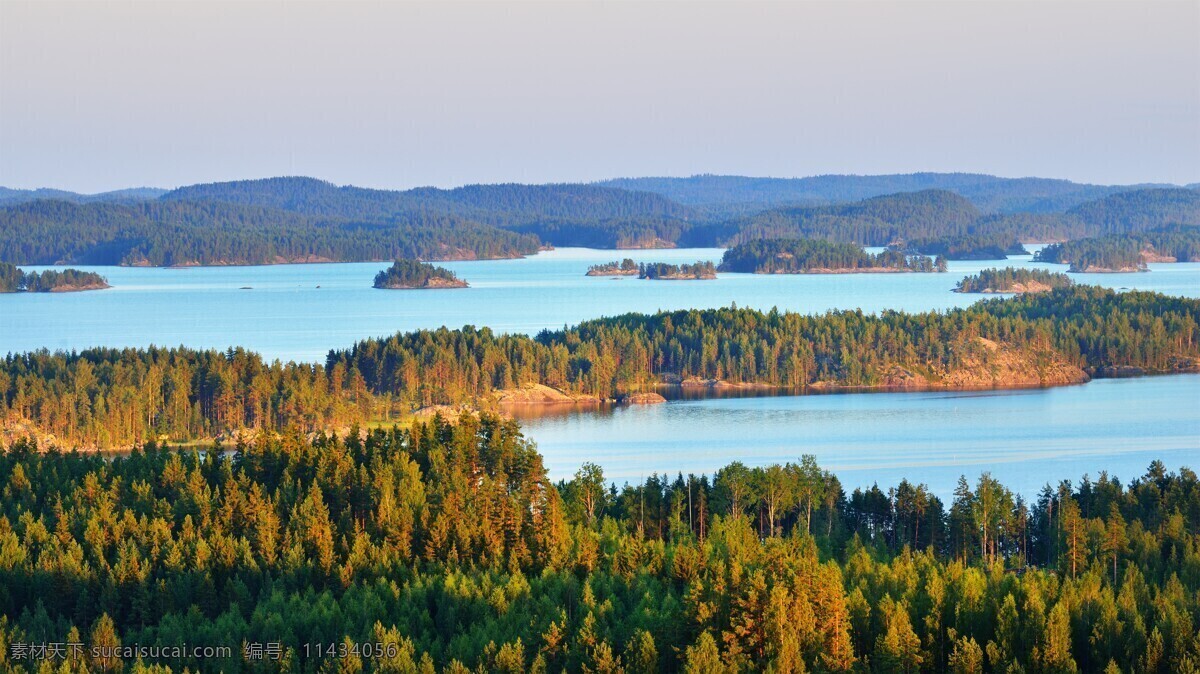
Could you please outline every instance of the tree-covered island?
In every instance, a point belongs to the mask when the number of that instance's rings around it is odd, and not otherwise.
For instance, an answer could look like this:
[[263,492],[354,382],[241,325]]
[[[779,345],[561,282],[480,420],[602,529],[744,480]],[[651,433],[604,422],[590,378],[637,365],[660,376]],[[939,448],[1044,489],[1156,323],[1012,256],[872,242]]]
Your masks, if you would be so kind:
[[1073,281],[1064,274],[1040,269],[1018,268],[1009,267],[1002,269],[985,269],[974,275],[965,277],[953,291],[963,293],[1017,293],[1044,292],[1073,285]]
[[624,260],[589,266],[586,276],[636,276],[640,274],[640,267],[632,258],[626,258]]
[[739,244],[725,251],[719,271],[768,274],[840,273],[919,272],[940,272],[946,269],[945,258],[932,259],[924,256],[910,256],[899,250],[886,250],[877,254],[868,253],[857,245],[818,239],[758,239]]
[[0,262],[0,293],[29,292],[68,292],[103,289],[110,287],[104,277],[94,272],[87,272],[71,268],[60,270],[47,270],[40,272],[25,272],[11,264]]
[[378,273],[375,277],[373,287],[380,289],[428,289],[467,288],[468,283],[458,278],[453,272],[442,267],[410,259],[398,259],[388,268]]
[[698,261],[690,264],[686,263],[678,265],[659,262],[645,263],[639,266],[639,278],[651,280],[712,280],[717,278],[717,268],[711,261]]

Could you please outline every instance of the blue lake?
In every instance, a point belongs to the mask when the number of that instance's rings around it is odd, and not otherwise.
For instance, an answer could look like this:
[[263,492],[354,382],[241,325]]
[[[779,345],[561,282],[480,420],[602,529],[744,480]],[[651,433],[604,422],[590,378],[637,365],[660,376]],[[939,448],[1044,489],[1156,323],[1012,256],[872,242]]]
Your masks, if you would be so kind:
[[[741,306],[812,313],[836,309],[924,311],[970,305],[981,297],[949,292],[961,276],[1005,262],[952,262],[947,274],[750,275],[723,274],[715,281],[658,282],[583,276],[588,266],[626,257],[641,261],[687,262],[720,259],[721,249],[633,251],[561,249],[518,260],[441,263],[472,284],[463,290],[389,291],[372,289],[372,278],[386,263],[330,264],[174,269],[95,267],[114,287],[105,291],[44,295],[0,294],[0,353],[110,346],[181,345],[222,348],[238,344],[273,358],[321,362],[329,349],[349,346],[359,339],[421,328],[472,325],[528,334],[606,315],[672,309]],[[569,476],[584,459],[599,462],[612,478],[635,480],[654,471],[709,472],[737,458],[751,464],[795,459],[811,452],[851,484],[893,484],[902,476],[925,481],[946,494],[959,474],[991,470],[1015,486],[1036,490],[1042,483],[1107,470],[1125,479],[1141,473],[1152,458],[1162,458],[1172,470],[1200,456],[1200,378],[1193,376],[1095,382],[1063,389],[977,394],[865,394],[677,401],[658,406],[525,419],[555,477]],[[1072,275],[1076,282],[1200,297],[1200,263],[1151,265],[1150,273]],[[1036,264],[1023,255],[1006,264],[1063,270],[1063,266]]]

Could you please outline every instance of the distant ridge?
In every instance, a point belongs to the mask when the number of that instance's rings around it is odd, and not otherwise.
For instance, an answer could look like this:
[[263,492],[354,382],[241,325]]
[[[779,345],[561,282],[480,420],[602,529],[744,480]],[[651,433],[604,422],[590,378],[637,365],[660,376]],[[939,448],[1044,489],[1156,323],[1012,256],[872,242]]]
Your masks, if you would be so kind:
[[130,188],[93,194],[82,194],[68,191],[49,188],[27,189],[16,189],[0,187],[0,205],[7,205],[45,199],[52,199],[77,203],[132,201],[143,201],[156,199],[168,192],[164,189],[146,187]]
[[[899,176],[822,176],[798,179],[759,179],[735,176],[633,179],[606,184],[472,185],[451,189],[386,190],[344,186],[311,177],[282,177],[193,185],[166,192],[143,187],[88,196],[54,190],[0,190],[0,260],[16,264],[89,263],[93,264],[194,265],[383,260],[402,258],[430,260],[498,258],[532,254],[546,245],[603,248],[641,248],[729,246],[760,238],[812,238],[871,246],[902,246],[908,251],[943,251],[950,259],[987,253],[997,260],[1024,242],[1045,242],[1200,225],[1200,190],[1176,187],[1100,186],[1037,178],[1008,179],[985,175],[924,173]],[[620,184],[666,190],[629,189]]]
[[1077,183],[1066,180],[1031,177],[1007,178],[984,174],[923,172],[908,174],[866,175],[825,175],[797,178],[771,178],[704,174],[685,178],[655,177],[610,179],[594,184],[655,192],[686,205],[706,207],[728,213],[745,212],[787,205],[815,205],[856,201],[882,195],[936,189],[953,192],[968,199],[983,211],[998,213],[1021,212],[1061,212],[1079,204],[1116,193],[1149,187],[1178,187],[1157,184],[1110,186]]

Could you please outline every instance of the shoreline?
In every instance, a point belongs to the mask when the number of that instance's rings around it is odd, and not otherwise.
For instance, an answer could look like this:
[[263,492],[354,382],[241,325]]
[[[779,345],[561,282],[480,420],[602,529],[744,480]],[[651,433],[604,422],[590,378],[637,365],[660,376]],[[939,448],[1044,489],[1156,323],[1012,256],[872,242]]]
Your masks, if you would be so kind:
[[[703,394],[694,396],[664,396],[662,401],[622,400],[645,395],[648,391],[633,391],[616,398],[604,398],[583,394],[575,396],[564,393],[566,400],[494,402],[494,410],[520,424],[523,415],[509,413],[513,411],[544,411],[569,409],[584,411],[669,403],[684,400],[707,400],[724,398],[830,396],[853,394],[961,393],[1045,390],[1086,385],[1094,381],[1125,380],[1184,375],[1200,375],[1200,365],[1190,369],[1134,372],[1123,368],[1105,373],[1099,371],[1085,381],[1040,385],[982,386],[904,386],[890,385],[860,386],[840,385],[810,386],[802,388],[756,383],[727,383],[720,385],[659,384],[654,387],[655,391],[681,392],[686,391]],[[438,413],[457,409],[459,413],[477,414],[488,408],[466,403],[455,405],[438,405],[431,410],[419,408],[394,419],[371,419],[360,424],[361,429],[405,427],[416,421],[429,421]],[[210,448],[221,442],[223,450],[232,451],[234,439],[252,437],[260,429],[244,428],[227,430],[218,436],[161,442],[160,447],[170,449],[189,447]],[[127,454],[149,442],[133,446],[101,448],[44,444],[39,437],[39,451],[58,451],[117,456]],[[35,437],[32,433],[15,433],[12,438]],[[328,428],[322,432],[334,432],[339,428]],[[5,425],[0,431],[11,431]],[[50,435],[51,442],[58,440]]]

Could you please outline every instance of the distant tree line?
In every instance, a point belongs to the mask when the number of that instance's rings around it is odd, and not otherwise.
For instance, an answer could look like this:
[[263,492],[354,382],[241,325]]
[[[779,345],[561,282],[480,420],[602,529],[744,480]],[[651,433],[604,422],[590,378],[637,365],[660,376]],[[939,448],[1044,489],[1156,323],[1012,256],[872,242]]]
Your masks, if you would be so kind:
[[[964,196],[938,189],[893,194],[840,204],[799,204],[747,212],[741,207],[716,211],[679,204],[659,194],[592,185],[475,185],[447,191],[431,188],[397,191],[342,187],[309,178],[276,178],[185,187],[157,197],[93,201],[16,198],[0,209],[0,260],[16,264],[84,263],[165,265],[384,260],[402,257],[430,260],[511,257],[534,253],[543,245],[635,248],[682,246],[730,246],[760,238],[813,238],[869,246],[899,246],[949,258],[1000,257],[999,250],[1016,251],[1015,242],[1057,240],[1143,231],[1170,225],[1200,225],[1200,192],[1189,189],[1143,189],[1112,194],[1062,212],[985,213]],[[1064,194],[1106,194],[1106,190],[1073,190]],[[973,179],[953,183],[964,189]]]

